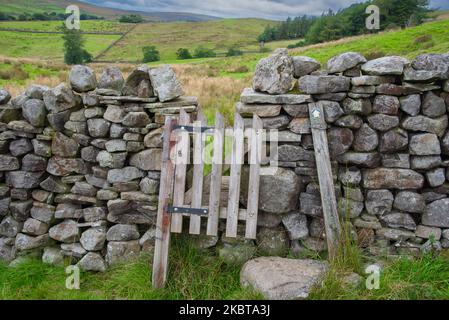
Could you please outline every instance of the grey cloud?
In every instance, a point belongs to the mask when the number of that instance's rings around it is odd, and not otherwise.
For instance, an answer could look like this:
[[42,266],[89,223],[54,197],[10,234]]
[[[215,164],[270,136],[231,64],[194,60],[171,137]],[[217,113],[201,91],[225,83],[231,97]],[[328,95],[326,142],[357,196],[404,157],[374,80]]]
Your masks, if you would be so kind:
[[[121,1],[113,0],[87,0],[87,2],[110,7],[131,10],[135,10],[151,12],[159,11],[170,12],[187,12],[217,16],[222,17],[253,17],[273,19],[283,19],[304,14],[311,15],[319,15],[324,11],[330,9],[337,10],[345,7],[355,2],[354,0],[202,0],[125,0]],[[432,0],[430,4],[434,7],[449,8],[448,0]]]

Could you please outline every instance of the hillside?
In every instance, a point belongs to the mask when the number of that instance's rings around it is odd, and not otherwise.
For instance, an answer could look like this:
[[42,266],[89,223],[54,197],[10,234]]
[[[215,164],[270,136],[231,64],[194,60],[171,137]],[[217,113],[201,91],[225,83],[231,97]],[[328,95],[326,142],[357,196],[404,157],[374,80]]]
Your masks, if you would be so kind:
[[192,23],[186,22],[164,23],[148,23],[139,25],[121,41],[102,57],[102,60],[121,61],[137,61],[141,59],[142,55],[142,47],[154,44],[161,53],[161,59],[166,62],[173,62],[176,58],[176,51],[180,48],[186,48],[192,51],[199,46],[202,46],[213,49],[219,53],[225,53],[229,47],[236,46],[244,50],[257,51],[259,47],[256,37],[262,32],[266,25],[276,23],[272,21],[260,19],[222,19],[224,20]]
[[[135,26],[136,28],[109,50],[100,60],[141,62],[142,56],[142,47],[154,44],[160,50],[162,62],[174,62],[176,58],[176,51],[182,47],[192,50],[201,45],[211,48],[220,53],[225,53],[229,47],[236,45],[247,51],[256,52],[260,49],[255,37],[268,25],[275,22],[259,19],[225,19],[216,21],[198,22],[147,23],[136,25],[124,24],[113,21],[81,21],[81,28],[82,32],[124,32]],[[15,29],[52,32],[62,23],[58,21],[40,21],[14,22],[0,22],[0,55],[15,57],[22,57],[39,58],[44,60],[51,59],[63,59],[61,36],[52,34],[36,34],[24,32],[1,31],[1,29]],[[105,35],[85,35],[88,50],[95,56],[120,37],[117,36]],[[292,41],[283,41],[279,43],[271,43],[266,46],[272,49],[276,46],[287,46]],[[42,40],[49,44],[42,47]]]
[[82,13],[91,14],[103,17],[107,19],[116,19],[120,16],[135,13],[141,14],[148,21],[204,21],[215,20],[218,18],[209,16],[190,13],[164,12],[147,12],[129,11],[104,7],[97,6],[84,2],[68,0],[0,0],[0,11],[6,13],[31,13],[53,12],[65,12],[65,8],[69,5],[78,5]]

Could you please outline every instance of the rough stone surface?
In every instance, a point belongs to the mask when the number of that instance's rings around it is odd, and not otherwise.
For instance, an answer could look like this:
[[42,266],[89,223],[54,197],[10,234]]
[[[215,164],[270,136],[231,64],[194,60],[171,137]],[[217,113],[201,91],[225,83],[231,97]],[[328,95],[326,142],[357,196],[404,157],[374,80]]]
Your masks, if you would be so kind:
[[78,264],[82,270],[86,271],[101,272],[105,272],[107,267],[106,263],[100,254],[91,252],[89,252],[80,260]]
[[259,292],[267,299],[274,300],[289,300],[304,299],[308,297],[313,287],[319,284],[328,268],[327,263],[314,260],[297,260],[274,257],[262,257],[247,262],[243,267],[241,273],[241,284],[246,287],[250,287]]
[[344,92],[349,90],[350,86],[350,78],[342,76],[319,76],[307,75],[299,79],[299,88],[301,92],[308,94],[318,94],[331,93]]
[[74,243],[78,241],[80,237],[80,231],[76,222],[72,220],[67,220],[49,229],[49,235],[51,238],[60,242],[67,243]]
[[70,83],[73,90],[80,93],[94,90],[97,86],[97,82],[95,72],[91,68],[86,66],[76,65],[71,70],[69,76]]
[[312,58],[303,56],[294,56],[292,58],[294,69],[294,77],[297,78],[307,75],[321,68],[321,64],[316,60]]
[[330,73],[336,73],[343,72],[347,70],[351,69],[363,63],[367,62],[366,58],[360,54],[355,52],[347,52],[342,54],[341,54],[330,59],[327,63],[327,68]]
[[439,200],[435,201],[427,205],[426,209],[422,217],[422,224],[428,226],[444,228],[449,228],[449,215],[447,214],[449,211],[449,198]]
[[361,66],[362,70],[365,74],[373,75],[401,75],[403,72],[405,64],[409,62],[405,59],[397,56],[392,56],[390,57],[384,57],[369,61]]
[[30,99],[25,102],[22,109],[22,113],[24,118],[32,125],[36,127],[42,127],[45,125],[47,113],[44,102],[42,100],[34,99]]
[[292,88],[294,70],[294,66],[292,58],[288,56],[288,51],[284,49],[277,49],[273,55],[263,59],[257,64],[253,82],[253,87],[255,91],[264,92],[271,94],[283,94],[288,92]]
[[423,187],[424,181],[424,177],[420,174],[412,170],[402,169],[380,168],[375,169],[369,169],[363,171],[363,187],[369,189],[397,189],[401,190],[408,189],[419,189]]
[[154,92],[161,102],[173,100],[183,95],[184,93],[181,85],[178,81],[176,77],[175,73],[171,66],[167,65],[164,65],[159,67],[150,69],[149,74],[152,86],[153,86]]

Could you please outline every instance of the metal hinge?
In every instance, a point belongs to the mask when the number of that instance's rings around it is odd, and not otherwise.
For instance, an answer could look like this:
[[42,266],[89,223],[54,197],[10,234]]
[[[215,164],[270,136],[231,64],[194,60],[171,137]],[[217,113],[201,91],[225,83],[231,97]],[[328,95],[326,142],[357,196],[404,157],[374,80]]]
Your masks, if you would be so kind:
[[169,210],[168,210],[170,214],[176,214],[191,215],[208,216],[209,212],[210,211],[206,208],[198,208],[178,207],[169,207]]

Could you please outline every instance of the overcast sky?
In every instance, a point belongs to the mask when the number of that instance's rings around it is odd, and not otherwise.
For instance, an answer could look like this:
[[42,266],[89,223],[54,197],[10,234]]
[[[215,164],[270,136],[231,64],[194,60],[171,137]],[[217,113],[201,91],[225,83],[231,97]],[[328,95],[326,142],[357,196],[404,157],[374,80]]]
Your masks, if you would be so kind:
[[[304,14],[313,15],[318,15],[330,8],[336,10],[343,8],[355,2],[362,2],[355,0],[85,0],[84,1],[99,5],[116,8],[131,10],[145,11],[188,12],[223,17],[255,17],[281,20],[285,19],[289,16],[296,16]],[[431,0],[431,6],[449,9],[449,0]]]

